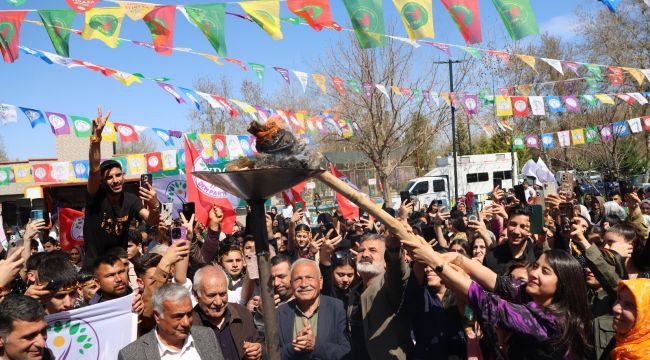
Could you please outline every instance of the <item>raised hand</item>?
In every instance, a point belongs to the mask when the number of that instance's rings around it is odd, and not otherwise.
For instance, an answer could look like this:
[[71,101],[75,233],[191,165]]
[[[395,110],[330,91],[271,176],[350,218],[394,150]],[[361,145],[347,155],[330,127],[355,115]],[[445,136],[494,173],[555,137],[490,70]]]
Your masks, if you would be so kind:
[[27,244],[38,235],[39,231],[46,229],[46,224],[45,220],[41,219],[37,220],[32,220],[30,219],[27,224],[25,230],[23,237],[24,244]]
[[99,106],[98,107],[98,113],[97,117],[93,119],[92,130],[92,135],[94,135],[98,137],[101,137],[103,129],[110,116],[111,112],[110,110],[107,112],[105,116],[102,116],[102,109],[101,105]]
[[160,204],[156,194],[156,192],[148,182],[145,182],[146,188],[142,187],[139,187],[139,196],[148,209],[152,210],[156,210],[159,208]]
[[7,287],[14,279],[24,264],[24,261],[22,257],[23,246],[16,248],[14,252],[4,260],[0,260],[0,287]]

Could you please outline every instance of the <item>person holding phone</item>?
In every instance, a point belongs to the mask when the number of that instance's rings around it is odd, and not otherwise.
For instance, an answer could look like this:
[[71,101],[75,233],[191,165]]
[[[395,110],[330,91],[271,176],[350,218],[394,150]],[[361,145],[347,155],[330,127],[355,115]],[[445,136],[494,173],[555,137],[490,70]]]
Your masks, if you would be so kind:
[[97,117],[93,120],[89,151],[89,176],[87,184],[87,197],[83,231],[85,251],[84,266],[92,265],[98,257],[112,247],[118,246],[127,249],[128,226],[137,216],[151,225],[159,225],[160,205],[156,193],[151,184],[145,181],[144,186],[139,188],[139,196],[124,191],[124,174],[120,162],[110,159],[100,163],[102,132],[110,116],[110,110],[104,116],[100,105]]

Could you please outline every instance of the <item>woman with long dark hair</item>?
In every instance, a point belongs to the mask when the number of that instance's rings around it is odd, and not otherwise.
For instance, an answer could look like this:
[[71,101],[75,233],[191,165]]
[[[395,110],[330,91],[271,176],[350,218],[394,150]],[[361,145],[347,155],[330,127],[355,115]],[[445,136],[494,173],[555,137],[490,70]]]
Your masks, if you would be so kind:
[[[528,270],[528,282],[526,283],[507,277],[500,277],[477,261],[453,254],[443,256],[435,251],[422,238],[418,243],[406,241],[402,242],[413,255],[414,259],[433,268],[449,288],[453,289],[462,299],[466,299],[481,323],[482,328],[497,328],[509,333],[506,351],[509,359],[582,359],[591,356],[590,314],[585,283],[581,266],[576,259],[563,250],[551,250],[544,252]],[[468,278],[459,268],[463,270],[473,278]]]

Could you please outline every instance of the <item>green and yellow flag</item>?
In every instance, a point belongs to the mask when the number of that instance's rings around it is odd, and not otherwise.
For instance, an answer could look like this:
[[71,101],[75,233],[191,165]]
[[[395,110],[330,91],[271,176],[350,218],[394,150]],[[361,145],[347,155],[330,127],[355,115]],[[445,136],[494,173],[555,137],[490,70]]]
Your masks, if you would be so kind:
[[279,0],[273,0],[269,1],[265,0],[260,0],[258,1],[254,1],[240,2],[239,4],[246,13],[266,32],[275,40],[281,40],[283,37],[281,30],[279,13],[280,14]]
[[409,39],[414,40],[426,38],[434,38],[434,32],[432,12],[432,5],[431,1],[425,0],[393,0],[394,5],[400,14],[408,35]]
[[361,48],[372,48],[384,46],[385,40],[383,9],[381,0],[344,0],[344,4],[348,12],[354,29]]
[[189,5],[184,6],[186,12],[191,21],[202,31],[219,56],[227,56],[227,52],[225,38],[225,30],[224,25],[225,9],[226,3],[220,4],[211,4]]
[[539,29],[536,18],[530,3],[530,0],[492,0],[510,36],[515,41],[530,35],[535,35],[539,34]]
[[62,10],[38,10],[38,13],[42,21],[51,40],[57,54],[64,57],[69,57],[69,45],[70,29],[72,28],[76,12],[70,9],[64,9]]
[[115,49],[119,43],[119,33],[125,14],[125,10],[119,7],[113,8],[94,8],[86,12],[85,23],[82,33],[82,37],[87,40],[92,39],[98,39],[102,41],[108,46]]

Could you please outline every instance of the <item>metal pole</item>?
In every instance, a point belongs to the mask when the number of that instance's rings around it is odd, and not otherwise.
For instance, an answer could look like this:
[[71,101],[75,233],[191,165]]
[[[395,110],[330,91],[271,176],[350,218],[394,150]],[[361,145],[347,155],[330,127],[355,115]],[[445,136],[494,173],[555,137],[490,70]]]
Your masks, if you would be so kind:
[[[451,105],[452,138],[453,165],[454,169],[454,198],[452,204],[456,202],[458,198],[458,185],[457,162],[457,152],[456,135],[455,112],[455,107],[453,103]],[[448,61],[449,70],[450,88],[450,93],[454,93],[453,71],[452,67],[453,62],[450,58]]]

